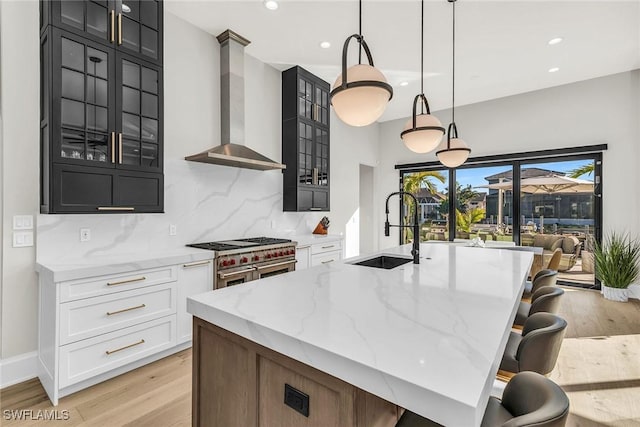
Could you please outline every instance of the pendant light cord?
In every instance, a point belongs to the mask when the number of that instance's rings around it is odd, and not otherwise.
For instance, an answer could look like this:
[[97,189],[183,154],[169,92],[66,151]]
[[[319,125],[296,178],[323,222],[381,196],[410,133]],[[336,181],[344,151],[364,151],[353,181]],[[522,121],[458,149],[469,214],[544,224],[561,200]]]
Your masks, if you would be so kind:
[[363,63],[362,62],[362,42],[363,38],[362,33],[362,0],[359,0],[359,33],[360,37],[359,44],[359,64]]
[[455,7],[456,1],[454,0],[452,2],[453,11],[452,18],[452,123],[455,123],[455,47],[456,43],[455,38]]
[[[421,93],[424,97],[424,0],[421,0]],[[424,114],[424,103],[421,102],[421,113]]]

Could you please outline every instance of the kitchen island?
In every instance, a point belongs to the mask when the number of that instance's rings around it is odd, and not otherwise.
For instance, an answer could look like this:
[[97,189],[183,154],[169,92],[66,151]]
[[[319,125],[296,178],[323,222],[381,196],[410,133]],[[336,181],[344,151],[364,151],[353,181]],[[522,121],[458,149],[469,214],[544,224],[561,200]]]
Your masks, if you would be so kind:
[[[467,247],[437,243],[420,245],[420,265],[408,263],[389,270],[354,265],[358,260],[372,258],[367,256],[294,272],[195,296],[188,299],[188,311],[194,315],[194,364],[193,413],[194,425],[323,425],[393,426],[397,417],[396,404],[445,425],[476,426],[480,424],[533,257],[529,252]],[[410,245],[383,251],[387,254],[410,258]]]

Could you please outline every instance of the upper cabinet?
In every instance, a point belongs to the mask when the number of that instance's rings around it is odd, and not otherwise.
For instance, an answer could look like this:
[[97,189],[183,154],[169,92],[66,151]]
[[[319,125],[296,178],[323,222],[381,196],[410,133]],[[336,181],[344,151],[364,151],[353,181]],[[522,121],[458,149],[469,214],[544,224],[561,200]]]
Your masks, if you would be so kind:
[[[41,40],[41,213],[163,212],[163,144],[162,131],[163,105],[162,96],[163,82],[162,67],[148,60],[142,52],[134,52],[118,46],[120,23],[119,9],[130,10],[139,24],[147,21],[141,17],[144,11],[155,17],[162,5],[153,0],[139,2],[123,3],[111,1],[75,1],[41,2],[41,14],[49,17],[52,24],[44,27]],[[106,30],[102,18],[98,19],[100,9],[108,17]]]
[[162,65],[162,27],[163,23],[162,2],[154,0],[54,0],[41,2],[41,33],[50,25],[71,32],[91,40],[111,46],[120,51],[125,52],[158,65]]
[[329,93],[330,87],[328,83],[300,67],[294,67],[282,72],[282,158],[287,167],[284,171],[283,211],[329,211],[329,155],[330,141],[329,118],[330,114]]

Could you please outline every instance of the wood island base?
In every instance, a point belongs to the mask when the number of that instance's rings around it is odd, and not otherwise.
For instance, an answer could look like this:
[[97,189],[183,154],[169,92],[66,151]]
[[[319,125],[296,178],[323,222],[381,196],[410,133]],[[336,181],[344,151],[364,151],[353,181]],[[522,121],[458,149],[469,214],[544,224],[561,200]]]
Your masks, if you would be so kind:
[[403,409],[391,403],[332,376],[193,316],[193,398],[192,425],[200,427],[220,426],[265,427],[273,426],[284,427],[394,427]]

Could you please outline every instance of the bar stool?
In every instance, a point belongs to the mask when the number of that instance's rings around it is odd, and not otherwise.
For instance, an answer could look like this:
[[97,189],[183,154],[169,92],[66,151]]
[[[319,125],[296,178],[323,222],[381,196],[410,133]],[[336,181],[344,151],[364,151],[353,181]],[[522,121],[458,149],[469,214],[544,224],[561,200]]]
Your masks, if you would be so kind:
[[555,314],[539,312],[531,315],[526,320],[521,334],[514,332],[510,333],[497,376],[499,380],[508,381],[517,373],[524,371],[533,371],[545,375],[549,374],[555,366],[565,332],[567,322]]
[[556,314],[558,311],[560,303],[560,298],[564,293],[563,289],[553,286],[542,286],[534,292],[530,303],[523,301],[520,302],[514,323],[513,328],[521,330],[523,327],[527,318],[532,315],[539,312],[544,312]]
[[545,286],[556,286],[558,273],[556,270],[544,269],[538,272],[532,280],[531,282],[526,281],[525,285],[525,289],[523,293],[522,299],[527,301],[531,299],[533,293],[538,289]]
[[[519,427],[529,426],[548,427],[561,427],[565,425],[569,412],[569,400],[564,391],[552,381],[535,372],[523,372],[514,376],[504,389],[502,400],[490,396],[483,418],[481,427],[496,427],[500,426]],[[432,427],[441,425],[422,417],[410,411],[405,411],[395,427]]]

